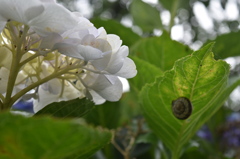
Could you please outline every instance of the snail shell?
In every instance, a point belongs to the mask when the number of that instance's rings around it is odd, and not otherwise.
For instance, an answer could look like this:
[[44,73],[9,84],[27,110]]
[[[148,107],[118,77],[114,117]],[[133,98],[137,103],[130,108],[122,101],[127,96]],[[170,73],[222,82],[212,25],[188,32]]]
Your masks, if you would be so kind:
[[185,97],[179,97],[179,98],[173,101],[172,102],[172,111],[175,117],[182,120],[186,119],[191,115],[192,111],[192,105],[189,99]]

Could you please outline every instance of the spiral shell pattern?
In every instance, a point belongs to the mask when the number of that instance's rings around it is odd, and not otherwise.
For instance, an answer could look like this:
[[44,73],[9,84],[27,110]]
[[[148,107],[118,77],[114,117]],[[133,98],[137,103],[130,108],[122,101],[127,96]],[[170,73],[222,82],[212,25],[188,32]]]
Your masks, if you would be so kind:
[[173,101],[172,102],[172,111],[175,117],[181,120],[187,119],[191,114],[192,112],[192,105],[189,99],[185,97],[179,97],[179,98]]

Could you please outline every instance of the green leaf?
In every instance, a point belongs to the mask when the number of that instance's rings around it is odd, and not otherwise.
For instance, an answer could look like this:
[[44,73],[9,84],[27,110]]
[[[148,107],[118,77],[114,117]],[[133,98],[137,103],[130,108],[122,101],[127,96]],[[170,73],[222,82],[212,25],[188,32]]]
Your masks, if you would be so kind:
[[93,155],[96,151],[100,149],[110,141],[111,137],[111,132],[101,129],[96,129],[89,127],[85,125],[81,125],[71,120],[58,120],[47,117],[29,118],[24,117],[19,115],[15,115],[8,113],[2,113],[0,116],[1,125],[0,123],[0,158],[3,159],[69,159],[85,159]]
[[149,5],[150,4],[145,3],[140,0],[133,0],[133,1],[130,7],[130,12],[133,18],[133,20],[134,24],[138,25],[144,32],[152,32],[154,28],[155,29],[159,29],[162,28],[162,25],[160,17],[160,13],[156,8]]
[[156,76],[160,76],[164,73],[159,68],[146,61],[140,59],[136,57],[131,57],[134,61],[137,67],[138,73],[134,78],[130,79],[129,80],[131,86],[135,87],[137,91],[140,91],[143,86],[147,83],[151,83],[155,81]]
[[120,102],[105,102],[105,103],[101,105],[97,105],[92,111],[85,116],[85,119],[90,123],[95,125],[96,126],[101,126],[110,129],[114,129],[118,127],[119,126],[119,122],[121,115],[121,107]]
[[81,117],[88,113],[94,107],[94,103],[91,101],[85,98],[81,99],[77,98],[78,99],[75,99],[68,101],[55,102],[50,104],[39,111],[34,115],[36,116],[49,114],[47,115],[51,115],[55,117],[65,118],[68,117]]
[[164,71],[168,70],[172,68],[175,61],[180,58],[190,54],[191,52],[192,54],[192,50],[189,49],[189,47],[182,44],[176,41],[172,40],[168,34],[169,33],[163,32],[162,36],[158,37],[153,37],[147,38],[140,40],[133,46],[132,46],[130,51],[132,55],[134,55],[141,59],[142,59],[158,67],[163,71]]
[[[140,93],[140,98],[142,102],[142,108],[149,125],[155,133],[172,152],[172,158],[179,158],[181,151],[181,149],[194,134],[222,105],[229,94],[231,90],[226,87],[229,73],[229,65],[224,61],[219,60],[217,61],[213,59],[213,54],[211,51],[213,44],[209,44],[198,51],[175,62],[175,64],[172,70],[165,72],[164,76],[156,79],[155,83],[145,86]],[[185,120],[180,120],[175,117],[172,112],[172,101],[177,99],[179,97],[185,97],[190,100],[193,106],[193,110],[191,116]]]
[[120,102],[121,104],[121,119],[120,123],[121,125],[125,125],[127,123],[131,123],[132,121],[132,117],[134,117],[138,116],[142,114],[139,102],[138,96],[139,92],[134,91],[133,92],[132,87],[130,87],[130,91],[123,94],[123,95]]
[[104,27],[108,34],[115,34],[119,36],[123,42],[124,45],[130,46],[134,44],[134,43],[140,39],[140,36],[135,33],[130,29],[132,28],[128,28],[124,26],[120,23],[114,20],[106,20],[98,18],[93,18],[95,19],[91,19],[91,21],[95,26],[99,28],[100,27]]
[[194,159],[192,158],[196,159],[199,159],[208,158],[207,154],[202,153],[204,152],[199,151],[199,147],[191,147],[191,148],[187,150],[187,153],[186,151],[180,159]]
[[213,50],[215,54],[216,58],[221,59],[223,59],[229,57],[236,56],[240,56],[240,48],[239,44],[240,38],[240,31],[236,32],[233,32],[219,36],[214,40],[215,42],[215,48],[214,46]]

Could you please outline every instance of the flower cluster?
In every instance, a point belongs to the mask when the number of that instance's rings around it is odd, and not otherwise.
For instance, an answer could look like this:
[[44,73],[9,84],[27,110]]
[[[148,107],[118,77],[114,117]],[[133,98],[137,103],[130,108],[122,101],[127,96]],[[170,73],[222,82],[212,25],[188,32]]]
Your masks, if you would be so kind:
[[38,111],[48,104],[57,101],[88,97],[96,103],[101,103],[106,100],[111,101],[115,101],[119,100],[122,94],[122,84],[118,77],[129,78],[134,77],[137,73],[135,64],[128,56],[129,51],[127,46],[122,46],[122,42],[117,35],[107,34],[103,27],[98,29],[89,21],[78,13],[71,12],[53,0],[33,0],[29,1],[21,0],[2,0],[0,7],[0,29],[1,33],[0,40],[0,105],[2,109],[10,107],[19,99],[23,97],[25,98],[34,97],[34,112]]

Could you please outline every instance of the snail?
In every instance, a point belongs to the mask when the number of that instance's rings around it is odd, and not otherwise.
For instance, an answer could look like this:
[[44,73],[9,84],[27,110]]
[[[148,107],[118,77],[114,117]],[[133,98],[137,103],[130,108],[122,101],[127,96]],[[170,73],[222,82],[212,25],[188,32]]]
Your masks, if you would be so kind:
[[185,97],[179,97],[179,98],[173,101],[172,102],[172,111],[175,117],[182,120],[186,119],[191,115],[192,111],[192,105],[189,99]]

